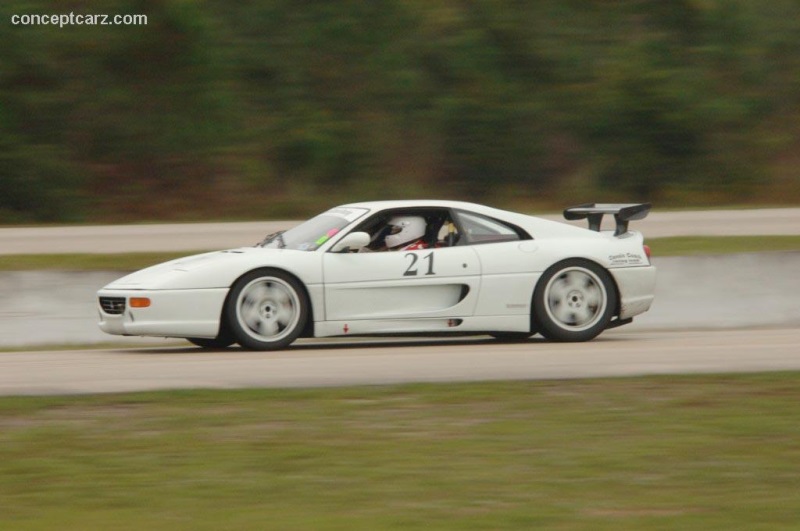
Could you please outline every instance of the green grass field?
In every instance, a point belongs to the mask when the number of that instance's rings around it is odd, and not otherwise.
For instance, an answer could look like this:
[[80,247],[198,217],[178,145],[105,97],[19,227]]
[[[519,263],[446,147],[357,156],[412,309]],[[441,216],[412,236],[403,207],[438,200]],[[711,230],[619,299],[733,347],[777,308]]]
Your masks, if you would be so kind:
[[10,255],[0,256],[0,271],[62,270],[77,271],[92,271],[113,270],[125,271],[138,270],[159,263],[198,253],[203,251],[189,252],[153,252],[109,254],[83,254],[79,253],[67,254],[52,254]]
[[[205,251],[194,251],[161,253],[157,252],[139,253],[105,254],[7,255],[0,257],[0,271],[23,270],[73,270],[77,271],[98,270],[136,270],[162,262]],[[649,239],[645,242],[652,248],[654,257],[665,256],[780,251],[800,251],[800,235],[796,236],[743,236],[721,237],[675,237]]]
[[0,398],[0,529],[341,529],[790,529],[800,523],[800,372],[735,376],[698,376],[296,390],[208,391],[67,397]]
[[721,254],[759,252],[788,251],[800,251],[800,235],[792,236],[727,236],[715,237],[693,236],[646,239],[645,243],[651,247],[654,257],[711,254]]

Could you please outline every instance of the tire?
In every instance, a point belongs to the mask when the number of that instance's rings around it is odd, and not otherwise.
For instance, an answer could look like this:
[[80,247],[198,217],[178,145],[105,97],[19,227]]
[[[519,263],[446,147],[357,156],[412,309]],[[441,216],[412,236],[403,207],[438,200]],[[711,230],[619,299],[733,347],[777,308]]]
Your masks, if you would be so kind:
[[540,333],[546,338],[554,341],[575,342],[587,341],[593,339],[605,329],[615,313],[618,298],[615,285],[607,271],[595,263],[580,259],[569,259],[558,263],[546,270],[539,281],[535,290],[533,303],[535,324]]
[[226,335],[221,335],[213,339],[205,338],[187,338],[187,341],[199,347],[206,349],[224,349],[236,342],[232,337]]
[[274,350],[284,348],[293,342],[303,331],[309,314],[309,303],[307,294],[301,283],[285,272],[275,269],[259,269],[251,272],[243,276],[234,284],[226,303],[225,314],[229,330],[234,338],[242,347],[253,350]]

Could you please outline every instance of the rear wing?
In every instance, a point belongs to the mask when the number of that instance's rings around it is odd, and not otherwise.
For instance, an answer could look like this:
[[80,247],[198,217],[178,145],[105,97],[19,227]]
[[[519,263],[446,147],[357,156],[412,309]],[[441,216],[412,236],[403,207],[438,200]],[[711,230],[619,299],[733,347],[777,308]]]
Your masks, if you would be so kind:
[[648,214],[651,208],[651,203],[633,204],[595,204],[584,204],[565,209],[563,214],[566,220],[573,220],[588,219],[589,225],[589,229],[599,232],[603,216],[607,214],[613,214],[616,222],[616,229],[614,235],[618,236],[628,231],[628,222],[632,220],[640,220],[645,218]]

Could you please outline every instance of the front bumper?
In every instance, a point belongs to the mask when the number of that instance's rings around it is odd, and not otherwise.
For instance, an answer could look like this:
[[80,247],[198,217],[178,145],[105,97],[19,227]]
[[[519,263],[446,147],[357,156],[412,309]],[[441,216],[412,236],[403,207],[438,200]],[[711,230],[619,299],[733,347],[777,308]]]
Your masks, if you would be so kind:
[[[125,290],[104,288],[98,292],[98,300],[99,326],[102,331],[114,335],[138,336],[215,338],[218,334],[224,302],[228,292],[228,288],[188,290]],[[150,306],[145,308],[131,308],[130,301],[131,297],[151,299]],[[106,304],[105,308],[100,303],[100,298],[114,298],[114,305]],[[124,304],[119,302],[124,299]]]

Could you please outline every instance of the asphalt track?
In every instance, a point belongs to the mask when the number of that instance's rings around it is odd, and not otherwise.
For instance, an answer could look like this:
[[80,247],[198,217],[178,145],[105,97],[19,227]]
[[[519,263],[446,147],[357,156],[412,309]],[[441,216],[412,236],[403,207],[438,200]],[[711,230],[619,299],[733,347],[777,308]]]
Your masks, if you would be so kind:
[[[0,255],[21,254],[97,253],[187,251],[222,249],[254,245],[270,233],[293,226],[298,221],[266,221],[262,222],[161,224],[55,227],[24,227],[0,228]],[[648,238],[694,235],[796,235],[800,229],[800,208],[777,208],[773,209],[661,212],[651,212],[646,219],[633,222],[631,228],[641,232]],[[540,216],[547,219],[566,222],[559,214]],[[571,223],[585,227],[585,220]]]
[[275,352],[252,352],[235,349],[210,352],[188,347],[169,347],[0,353],[0,395],[32,395],[106,393],[171,389],[194,389],[276,388],[393,384],[416,382],[455,382],[501,380],[557,379],[691,373],[719,373],[800,370],[800,328],[714,331],[607,332],[592,342],[577,344],[550,343],[536,337],[524,343],[502,344],[488,338],[363,340],[300,342],[286,350]]
[[[393,384],[397,383],[601,377],[659,374],[800,370],[800,330],[796,327],[693,330],[636,330],[636,324],[605,333],[593,342],[578,344],[553,344],[536,337],[522,344],[500,344],[488,338],[302,341],[284,351],[269,353],[248,352],[237,349],[209,352],[190,347],[152,346],[153,342],[143,342],[147,347],[88,350],[0,352],[0,395],[76,394],[200,388],[297,387]],[[103,253],[228,248],[255,243],[267,233],[297,223],[290,222],[21,228],[0,228],[0,255],[31,253]],[[649,238],[684,235],[726,235],[799,234],[800,208],[779,209],[702,211],[654,213],[633,225]]]

